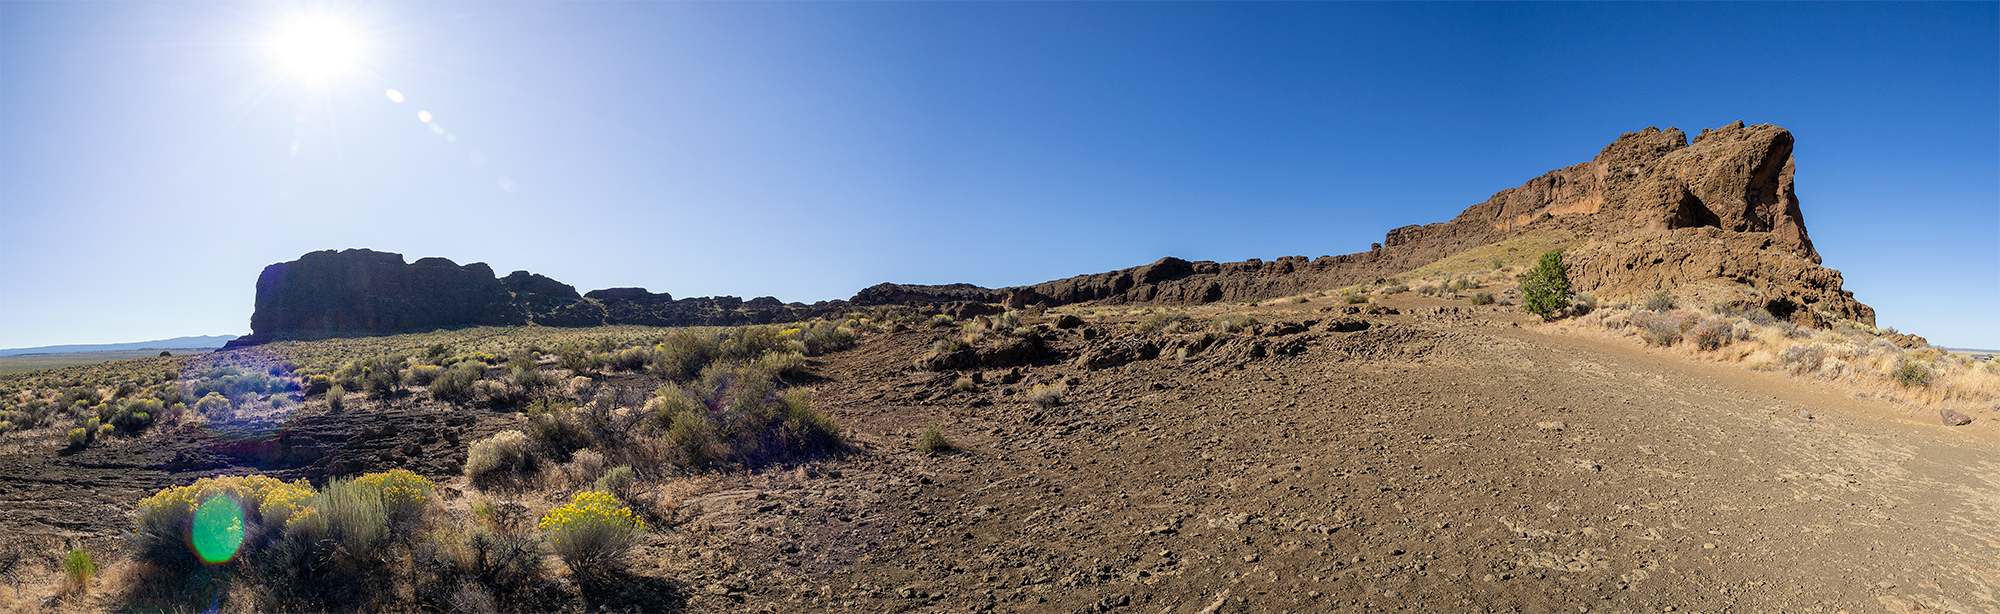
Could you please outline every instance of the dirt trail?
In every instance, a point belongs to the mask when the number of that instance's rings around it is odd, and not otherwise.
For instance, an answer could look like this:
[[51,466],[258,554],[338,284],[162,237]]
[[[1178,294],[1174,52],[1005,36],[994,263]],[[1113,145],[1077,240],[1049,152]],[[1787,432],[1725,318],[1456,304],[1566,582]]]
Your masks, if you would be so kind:
[[[1552,336],[1493,312],[1472,318],[1375,317],[1366,332],[1307,332],[1301,354],[1258,359],[1148,360],[1094,373],[1059,364],[1029,369],[1029,381],[1074,380],[1067,404],[1044,412],[990,387],[972,394],[939,393],[939,378],[904,373],[912,350],[882,338],[827,365],[835,413],[879,450],[896,453],[924,422],[940,419],[968,452],[935,460],[901,453],[913,485],[899,498],[874,503],[882,519],[904,524],[867,558],[830,575],[782,573],[738,608],[764,602],[775,610],[1267,612],[1290,611],[1995,612],[2000,540],[1991,523],[2000,500],[1990,431],[1919,424],[1878,404],[1847,399],[1783,377],[1687,360],[1614,341]],[[1260,312],[1266,322],[1325,318],[1312,310]]]

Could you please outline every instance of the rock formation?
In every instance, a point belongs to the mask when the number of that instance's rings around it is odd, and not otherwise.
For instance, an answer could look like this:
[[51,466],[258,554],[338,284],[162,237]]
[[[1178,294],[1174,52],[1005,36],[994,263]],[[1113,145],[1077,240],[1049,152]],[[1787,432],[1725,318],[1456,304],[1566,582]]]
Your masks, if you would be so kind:
[[[1840,272],[1824,268],[1807,234],[1793,184],[1793,137],[1781,127],[1738,123],[1702,132],[1690,142],[1680,130],[1651,128],[1622,135],[1590,161],[1555,170],[1475,204],[1450,221],[1391,229],[1381,244],[1370,251],[1308,260],[1300,256],[1226,263],[1165,258],[1145,266],[1004,289],[954,288],[954,296],[1004,296],[1010,303],[1054,305],[1083,302],[1192,304],[1263,299],[1346,286],[1388,277],[1476,248],[1534,234],[1565,237],[1575,289],[1610,298],[1667,290],[1699,301],[1751,303],[1804,324],[1825,325],[1830,317],[1873,323],[1874,312],[1843,289]],[[895,286],[899,296],[923,296],[926,286]]]
[[501,279],[483,262],[460,266],[444,258],[425,258],[406,264],[402,255],[363,249],[312,252],[295,261],[269,265],[259,277],[251,334],[231,342],[227,347],[241,347],[275,340],[427,331],[442,328],[487,325],[593,326],[615,324],[667,326],[734,325],[803,320],[842,312],[848,305],[843,301],[825,301],[811,305],[783,303],[769,296],[746,301],[732,296],[679,299],[638,288],[612,288],[579,295],[573,287],[528,271],[517,271]]
[[1823,267],[1805,228],[1793,182],[1792,134],[1773,125],[1746,126],[1741,121],[1688,138],[1680,130],[1650,128],[1622,135],[1588,162],[1557,169],[1471,206],[1450,221],[1396,228],[1368,252],[1308,259],[1301,256],[1227,263],[1164,258],[1145,266],[995,290],[967,284],[931,285],[882,284],[861,290],[849,301],[824,301],[809,305],[763,297],[746,301],[733,297],[675,298],[638,288],[611,288],[578,295],[574,287],[522,270],[496,280],[490,267],[430,257],[405,265],[400,255],[366,250],[322,251],[268,267],[259,278],[252,335],[231,343],[234,347],[280,338],[429,330],[440,327],[534,323],[553,326],[632,324],[665,326],[728,325],[793,321],[842,313],[856,306],[894,305],[964,315],[1042,304],[1051,306],[1086,302],[1187,304],[1267,299],[1385,279],[1476,248],[1517,239],[1552,237],[1567,250],[1574,289],[1607,298],[1634,297],[1664,290],[1700,304],[1723,302],[1758,306],[1802,324],[1824,326],[1835,318],[1874,323],[1874,311],[1844,290],[1840,272]]

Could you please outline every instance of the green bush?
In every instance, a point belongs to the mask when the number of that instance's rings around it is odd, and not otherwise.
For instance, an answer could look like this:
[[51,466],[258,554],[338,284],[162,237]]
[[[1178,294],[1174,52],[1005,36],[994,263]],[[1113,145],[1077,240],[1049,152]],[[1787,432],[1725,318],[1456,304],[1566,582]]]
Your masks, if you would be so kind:
[[77,549],[70,552],[63,558],[62,567],[65,583],[73,590],[82,590],[97,573],[99,568],[92,555],[87,550]]
[[807,374],[807,367],[804,356],[799,353],[788,351],[768,352],[756,360],[756,368],[771,377],[788,378],[796,378]]
[[715,460],[732,460],[751,463],[829,452],[840,447],[837,423],[811,407],[806,391],[798,388],[781,393],[769,374],[754,366],[717,362],[704,371],[700,379],[686,386],[675,385],[663,386],[646,406],[655,424],[665,427],[665,436],[686,466],[701,467]]
[[1494,294],[1487,292],[1477,292],[1469,300],[1472,305],[1489,305],[1495,303],[1496,300]]
[[216,392],[209,392],[195,403],[193,407],[196,412],[206,418],[213,420],[228,420],[233,414],[233,405],[229,400]]
[[1343,295],[1343,302],[1346,304],[1359,304],[1368,302],[1368,298],[1364,295],[1359,293],[1349,293]]
[[945,437],[939,424],[934,422],[926,426],[915,444],[915,450],[921,454],[930,455],[937,455],[954,451],[958,448],[950,440]]
[[571,408],[566,404],[551,410],[530,412],[527,428],[528,437],[554,462],[567,462],[576,451],[588,448],[592,443],[591,435]]
[[976,382],[969,376],[961,376],[956,378],[950,387],[952,391],[963,392],[970,392],[976,390],[977,386]]
[[630,465],[620,465],[607,471],[595,481],[594,486],[597,490],[613,493],[622,499],[629,500],[637,487],[638,479],[635,471]]
[[1644,305],[1644,309],[1648,311],[1659,312],[1663,312],[1674,308],[1675,305],[1670,295],[1664,291],[1657,291],[1646,299]]
[[551,549],[579,576],[596,576],[618,568],[624,555],[634,547],[645,532],[644,523],[630,509],[619,503],[611,493],[598,491],[588,491],[575,494],[570,503],[554,508],[544,515],[537,525]]
[[947,314],[936,314],[928,321],[928,325],[933,328],[949,327],[955,323],[955,319],[951,316]]
[[286,535],[308,544],[325,543],[338,544],[344,556],[355,561],[372,561],[380,555],[390,533],[391,517],[379,490],[357,480],[333,480],[309,501],[305,507],[290,516],[285,527]]
[[1520,287],[1524,296],[1524,309],[1547,320],[1559,316],[1569,307],[1572,299],[1571,285],[1568,276],[1568,266],[1562,261],[1562,252],[1558,250],[1545,253],[1539,258],[1538,263],[1521,277]]
[[428,385],[427,390],[433,398],[449,401],[464,401],[472,399],[475,389],[475,384],[482,379],[485,369],[484,365],[475,361],[468,361],[459,363],[437,375]]
[[82,427],[77,427],[72,429],[67,433],[66,440],[68,447],[78,449],[85,447],[89,444],[92,433],[89,429]]
[[411,386],[427,386],[433,383],[445,371],[442,367],[431,365],[418,365],[409,369],[405,376],[405,384]]
[[347,391],[343,386],[337,384],[332,386],[325,395],[325,397],[329,404],[330,408],[337,410],[344,408]]
[[514,483],[534,473],[537,467],[535,457],[530,453],[528,436],[517,429],[500,432],[489,438],[475,443],[469,448],[464,469],[469,479],[476,485],[487,486],[505,483]]
[[1905,388],[1911,388],[1929,385],[1935,377],[1935,372],[1928,364],[1905,357],[1899,361],[1893,371],[1894,378],[1898,385]]

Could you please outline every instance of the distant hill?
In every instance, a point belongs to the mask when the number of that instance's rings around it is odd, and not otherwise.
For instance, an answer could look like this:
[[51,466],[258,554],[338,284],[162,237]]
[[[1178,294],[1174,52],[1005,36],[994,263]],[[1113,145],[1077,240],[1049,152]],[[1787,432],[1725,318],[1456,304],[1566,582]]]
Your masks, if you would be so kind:
[[219,348],[228,342],[237,338],[233,335],[216,335],[212,336],[191,336],[149,341],[126,343],[65,345],[7,349],[0,349],[0,356],[12,356],[32,354],[53,354],[139,350],[146,349],[208,349]]

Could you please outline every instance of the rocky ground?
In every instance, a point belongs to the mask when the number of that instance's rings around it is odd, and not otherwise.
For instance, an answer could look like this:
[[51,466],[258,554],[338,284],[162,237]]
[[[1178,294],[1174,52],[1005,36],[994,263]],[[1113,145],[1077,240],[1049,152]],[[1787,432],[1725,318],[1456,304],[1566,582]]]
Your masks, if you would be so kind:
[[[586,609],[718,612],[1376,612],[1985,612],[1999,610],[2000,476],[1987,423],[1955,428],[1778,375],[1691,361],[1624,341],[1553,335],[1512,310],[1399,296],[1392,314],[1348,314],[1332,298],[1243,309],[1264,323],[1183,360],[1175,355],[1189,335],[1136,332],[1137,317],[1095,318],[1051,332],[1048,352],[1021,370],[985,369],[974,391],[953,391],[958,372],[935,373],[911,367],[938,333],[914,330],[866,336],[857,348],[816,359],[816,401],[849,431],[854,452],[811,464],[687,478],[657,487],[656,532],[633,559],[633,588],[621,594],[584,594]],[[108,546],[149,489],[215,469],[214,434],[184,434],[55,457],[42,449],[0,450],[0,530],[19,542]],[[518,415],[415,406],[279,426],[297,440],[282,450],[259,448],[220,458],[289,458],[300,474],[338,462],[357,468],[411,465],[445,478],[462,443],[518,421]],[[934,422],[963,450],[932,457],[911,450],[918,432]],[[1,593],[30,608],[48,574],[45,563]],[[1062,404],[1042,408],[1025,399],[1033,384],[1066,383]],[[88,609],[99,602],[51,604],[51,609]],[[1197,326],[1222,312],[1197,309]]]

